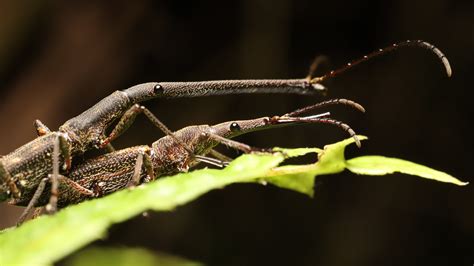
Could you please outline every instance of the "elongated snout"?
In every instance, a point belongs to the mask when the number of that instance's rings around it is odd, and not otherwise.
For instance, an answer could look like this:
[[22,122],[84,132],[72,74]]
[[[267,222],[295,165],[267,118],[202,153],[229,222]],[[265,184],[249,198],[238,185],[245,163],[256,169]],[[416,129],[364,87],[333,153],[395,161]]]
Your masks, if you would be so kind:
[[335,99],[308,106],[280,116],[267,117],[263,117],[255,119],[234,121],[231,121],[218,124],[211,127],[214,134],[227,138],[231,138],[251,132],[276,128],[280,127],[307,124],[314,124],[319,123],[335,125],[344,130],[352,137],[355,139],[357,145],[360,147],[360,142],[356,135],[355,131],[348,125],[340,121],[330,118],[330,113],[328,112],[321,113],[314,115],[300,116],[303,114],[328,105],[346,105],[364,113],[365,109],[359,104],[353,101],[345,99]]

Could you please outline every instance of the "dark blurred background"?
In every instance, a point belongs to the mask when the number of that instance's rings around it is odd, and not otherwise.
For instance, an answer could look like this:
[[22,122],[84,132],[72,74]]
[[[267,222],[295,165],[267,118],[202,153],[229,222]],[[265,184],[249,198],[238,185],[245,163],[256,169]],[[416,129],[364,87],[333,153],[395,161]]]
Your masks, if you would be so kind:
[[[406,39],[421,39],[431,42],[445,52],[453,67],[454,75],[448,80],[438,59],[426,49],[408,48],[370,61],[325,83],[331,90],[326,98],[289,95],[250,95],[152,101],[145,103],[173,130],[194,124],[211,124],[229,120],[279,114],[328,98],[343,97],[358,101],[367,108],[365,116],[345,108],[330,108],[334,116],[348,123],[359,133],[371,137],[360,150],[351,146],[346,155],[377,154],[407,159],[445,171],[465,181],[472,181],[473,139],[469,125],[473,122],[471,97],[474,57],[474,2],[442,0],[360,1],[211,1],[32,1],[0,1],[0,122],[2,126],[0,154],[6,154],[35,137],[33,121],[38,118],[53,129],[114,91],[147,81],[184,81],[243,78],[304,78],[314,55],[327,55],[330,60],[326,70],[340,66],[373,50]],[[391,265],[409,264],[428,265],[472,265],[474,261],[474,195],[472,185],[461,187],[398,174],[382,177],[371,177],[342,174],[317,178],[314,199],[289,191],[267,186],[243,184],[212,192],[193,202],[170,213],[152,213],[113,227],[108,236],[96,244],[114,246],[138,246],[171,253],[213,265]],[[316,125],[255,133],[237,139],[251,145],[262,147],[282,146],[287,147],[321,146],[347,137],[343,131],[330,126]],[[163,135],[142,117],[115,145],[119,147],[150,143]],[[0,204],[0,228],[14,225],[22,208]]]

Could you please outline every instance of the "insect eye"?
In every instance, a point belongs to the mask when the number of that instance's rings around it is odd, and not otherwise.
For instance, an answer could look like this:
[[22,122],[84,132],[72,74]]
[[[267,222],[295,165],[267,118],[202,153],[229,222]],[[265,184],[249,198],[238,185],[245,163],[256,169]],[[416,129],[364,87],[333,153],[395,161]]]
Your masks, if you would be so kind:
[[235,122],[232,122],[230,125],[230,130],[233,132],[240,131],[241,128],[239,124]]
[[163,88],[160,84],[156,84],[153,88],[155,94],[161,93],[163,92]]

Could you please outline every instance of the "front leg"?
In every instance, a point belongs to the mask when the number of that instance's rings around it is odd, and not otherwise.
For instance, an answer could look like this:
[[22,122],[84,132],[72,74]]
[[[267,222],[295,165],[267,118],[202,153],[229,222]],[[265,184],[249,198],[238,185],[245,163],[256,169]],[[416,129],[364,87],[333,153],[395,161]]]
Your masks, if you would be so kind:
[[[222,159],[223,157],[216,159],[207,157],[200,155],[196,155],[190,147],[184,141],[179,138],[165,125],[148,109],[146,107],[136,104],[128,109],[114,128],[107,138],[102,141],[100,147],[102,148],[106,147],[111,144],[109,143],[125,132],[131,125],[135,119],[138,114],[143,113],[153,125],[170,137],[175,141],[192,157],[193,157],[199,161],[202,162],[220,167],[228,166],[228,157],[225,157],[227,159]],[[251,149],[244,152],[250,152],[252,148],[250,146],[242,147],[246,144],[236,145],[234,146],[239,146],[241,150],[246,148]],[[145,157],[144,163],[146,164],[149,160]],[[214,151],[214,155],[218,154]],[[150,165],[148,169],[152,168]],[[232,142],[231,140],[228,141]]]
[[[203,132],[202,134],[206,137],[219,143],[227,146],[241,151],[245,153],[258,152],[273,152],[268,149],[262,149],[253,147],[246,144],[229,139],[223,137],[219,135],[209,132]],[[231,160],[230,158],[212,149],[209,152],[210,155],[216,157],[217,159],[212,158],[201,155],[195,155],[194,158],[199,162],[207,163],[208,164],[217,166],[222,168],[228,165]]]
[[100,148],[104,148],[110,143],[126,131],[136,119],[137,115],[143,113],[153,125],[159,129],[168,136],[172,138],[184,148],[190,155],[194,155],[193,151],[189,148],[187,144],[175,136],[175,134],[162,122],[148,109],[144,106],[138,105],[140,104],[135,104],[124,113],[120,120],[109,135],[102,142],[101,140]]
[[[56,212],[57,208],[57,202],[59,193],[58,192],[59,181],[58,180],[60,175],[59,172],[59,161],[60,149],[65,161],[65,170],[69,170],[71,166],[71,148],[65,136],[61,133],[57,133],[56,132],[57,136],[54,141],[52,159],[52,173],[50,177],[51,185],[51,194],[49,202],[46,207],[46,211],[50,214]],[[31,199],[30,204],[32,200]]]
[[254,148],[246,144],[229,139],[223,137],[219,135],[208,132],[207,132],[203,134],[205,134],[210,138],[222,144],[227,146],[241,151],[245,153],[250,153],[250,152],[259,150],[260,149]]

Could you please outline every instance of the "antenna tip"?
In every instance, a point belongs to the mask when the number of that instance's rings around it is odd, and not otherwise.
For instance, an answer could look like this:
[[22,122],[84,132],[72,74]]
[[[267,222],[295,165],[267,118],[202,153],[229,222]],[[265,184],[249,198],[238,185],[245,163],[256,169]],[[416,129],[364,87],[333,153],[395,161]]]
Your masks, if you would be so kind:
[[[451,77],[452,75],[452,69],[449,62],[447,58],[442,51],[433,45],[427,42],[420,40],[419,40],[414,43],[418,43],[421,46],[431,50],[432,52],[436,54],[441,61],[444,66],[448,77]],[[409,43],[408,41],[405,43]]]
[[442,62],[444,66],[448,77],[451,77],[452,75],[452,69],[448,60],[446,57],[443,57],[442,60]]
[[361,143],[359,138],[355,135],[353,137],[355,141],[355,145],[356,144],[358,148],[361,148]]
[[337,99],[336,101],[340,103],[344,104],[356,109],[361,112],[364,113],[366,112],[365,108],[360,104],[354,101],[346,99]]
[[359,149],[360,147],[361,149],[361,144],[360,140],[355,132],[350,128],[347,129],[347,130],[350,136],[354,139],[355,143]]
[[366,112],[365,108],[361,105],[355,102],[354,103],[354,107],[361,112],[364,113]]

